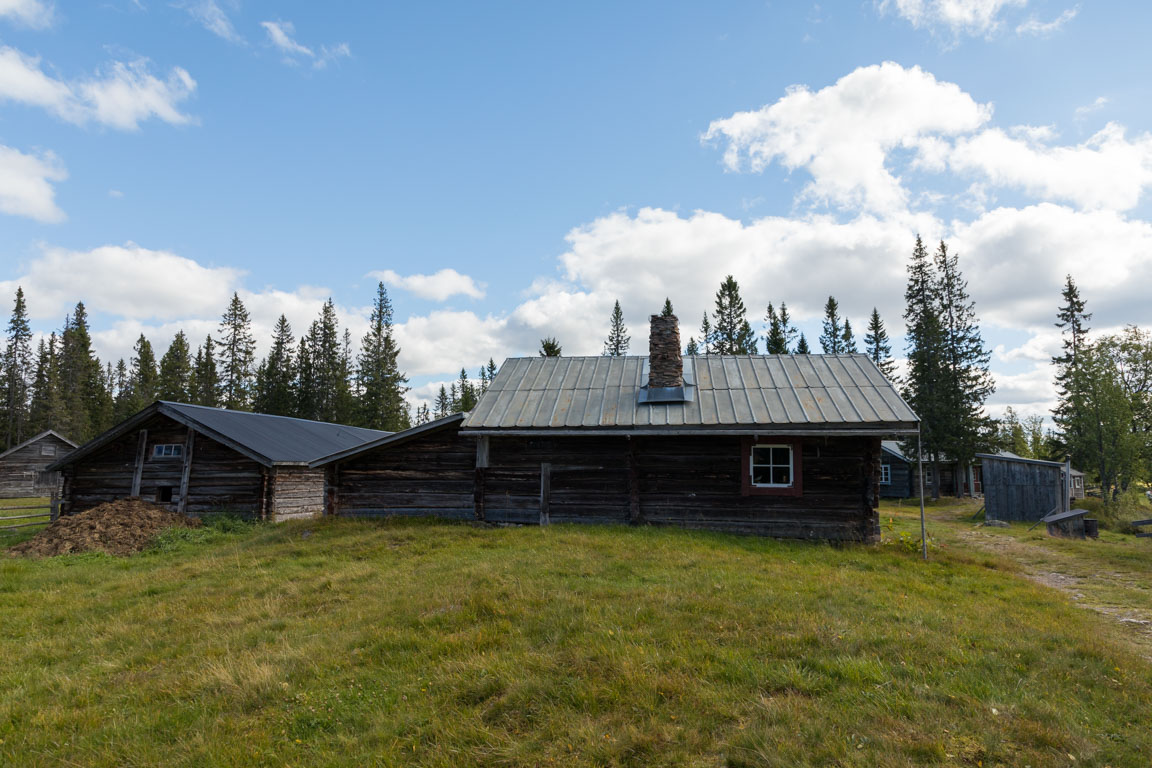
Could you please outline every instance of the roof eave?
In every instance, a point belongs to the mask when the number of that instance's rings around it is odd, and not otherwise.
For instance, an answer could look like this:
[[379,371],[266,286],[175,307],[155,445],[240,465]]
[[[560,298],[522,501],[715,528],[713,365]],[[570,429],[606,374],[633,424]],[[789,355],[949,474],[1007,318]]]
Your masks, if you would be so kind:
[[474,427],[461,429],[460,434],[466,436],[497,435],[516,436],[548,435],[553,436],[600,436],[613,435],[620,436],[641,435],[664,436],[686,435],[707,436],[773,435],[786,436],[876,436],[907,435],[916,434],[918,430],[916,423],[885,423],[856,427],[849,427],[843,424],[823,425],[734,425],[730,427],[700,427],[684,426],[656,427],[652,426],[607,428],[603,427],[520,428]]
[[467,417],[468,413],[457,413],[404,430],[386,436],[355,447],[346,449],[312,461],[307,464],[313,468],[321,467],[356,456],[364,452],[383,447],[395,447],[418,437],[435,432],[461,422]]

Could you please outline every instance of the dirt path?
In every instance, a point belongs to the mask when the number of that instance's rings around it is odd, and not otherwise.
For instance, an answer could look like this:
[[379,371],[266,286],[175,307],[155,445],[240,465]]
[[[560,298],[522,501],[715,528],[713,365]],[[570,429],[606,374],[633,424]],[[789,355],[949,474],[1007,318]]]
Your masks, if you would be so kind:
[[[995,529],[978,528],[958,533],[960,538],[975,549],[1006,556],[1021,566],[1023,575],[1035,582],[1066,593],[1076,605],[1103,615],[1125,628],[1126,634],[1146,658],[1152,659],[1152,583],[1147,574],[1119,569],[1101,569],[1100,563],[1078,558],[1053,548],[1026,541]],[[1094,542],[1085,542],[1085,546],[1094,546]]]

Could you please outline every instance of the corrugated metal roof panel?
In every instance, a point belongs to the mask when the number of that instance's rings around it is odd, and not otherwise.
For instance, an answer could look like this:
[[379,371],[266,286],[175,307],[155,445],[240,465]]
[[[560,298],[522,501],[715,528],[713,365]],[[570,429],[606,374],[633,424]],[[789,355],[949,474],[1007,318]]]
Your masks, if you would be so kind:
[[684,403],[639,404],[638,395],[647,378],[647,357],[521,358],[507,360],[464,424],[463,429],[575,429],[748,428],[781,427],[822,429],[884,427],[907,429],[915,425],[916,416],[866,355],[815,355],[713,356],[685,357],[685,386],[692,396]]

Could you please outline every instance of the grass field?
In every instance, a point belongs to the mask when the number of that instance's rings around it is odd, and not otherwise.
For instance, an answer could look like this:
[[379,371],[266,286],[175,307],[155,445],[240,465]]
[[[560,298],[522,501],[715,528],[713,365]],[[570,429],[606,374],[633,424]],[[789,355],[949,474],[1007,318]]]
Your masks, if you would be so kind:
[[[11,520],[5,519],[15,516],[36,514],[42,511],[47,512],[49,506],[50,498],[38,498],[0,499],[0,526],[30,523],[37,523],[38,525],[12,530],[0,530],[0,549],[5,548],[13,544],[31,537],[49,523],[49,517],[39,518]],[[15,507],[27,507],[29,506],[41,507],[44,509],[11,509]]]
[[[40,766],[655,765],[720,766],[1148,766],[1152,748],[1152,661],[1137,628],[1100,609],[1116,604],[1129,611],[1152,611],[1152,541],[1105,533],[1101,542],[1061,542],[1018,529],[977,529],[964,519],[972,506],[932,507],[933,546],[927,565],[900,535],[918,531],[914,507],[884,508],[885,545],[838,547],[665,529],[564,526],[490,529],[422,521],[364,522],[333,520],[266,526],[227,524],[169,532],[154,550],[126,560],[88,554],[37,561],[0,558],[0,765]],[[1079,582],[1056,590],[1036,581],[1062,568]]]

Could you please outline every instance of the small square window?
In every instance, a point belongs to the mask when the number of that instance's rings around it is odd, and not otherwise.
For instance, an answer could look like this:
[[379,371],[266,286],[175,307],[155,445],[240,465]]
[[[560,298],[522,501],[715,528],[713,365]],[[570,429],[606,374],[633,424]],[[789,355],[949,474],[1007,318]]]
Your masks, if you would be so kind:
[[46,444],[41,446],[40,453],[43,456],[56,456],[56,445]]
[[887,464],[881,464],[880,471],[880,484],[891,484],[891,465]]
[[182,457],[182,452],[183,446],[179,444],[154,444],[153,458],[178,458]]
[[759,487],[769,487],[784,488],[793,486],[793,478],[792,447],[787,445],[753,445],[751,449],[750,473],[753,485]]
[[172,486],[162,486],[157,489],[157,502],[164,503],[170,503],[173,499],[173,492],[174,490]]

